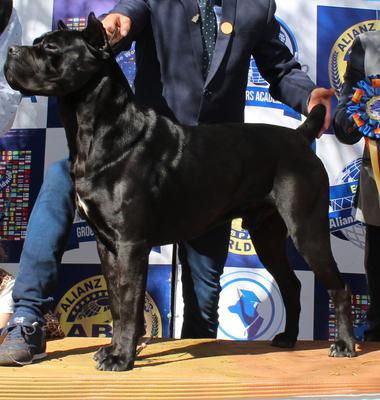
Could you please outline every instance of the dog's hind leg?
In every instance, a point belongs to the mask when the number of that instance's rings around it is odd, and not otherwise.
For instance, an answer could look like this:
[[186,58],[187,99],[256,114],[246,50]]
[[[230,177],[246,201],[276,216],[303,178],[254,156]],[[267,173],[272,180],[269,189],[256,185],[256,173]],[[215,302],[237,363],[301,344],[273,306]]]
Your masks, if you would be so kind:
[[[97,368],[101,370],[123,371],[133,369],[135,357],[139,337],[144,333],[144,316],[143,309],[145,296],[146,282],[148,266],[148,260],[150,249],[145,242],[134,243],[126,242],[116,244],[116,255],[108,254],[103,245],[98,245],[102,263],[103,272],[106,277],[110,299],[110,304],[111,312],[114,323],[113,336],[111,346],[106,347],[99,350],[94,357],[97,362]],[[106,264],[109,260],[113,263]]]
[[275,208],[269,206],[265,210],[261,209],[255,210],[253,214],[244,218],[243,225],[249,232],[256,251],[258,256],[262,262],[278,284],[283,300],[286,312],[286,322],[284,332],[277,334],[272,341],[273,346],[288,348],[293,348],[296,342],[299,330],[299,318],[301,309],[300,302],[300,295],[301,285],[288,261],[286,250],[287,238],[287,229],[281,217]]
[[[328,221],[323,222],[319,219],[315,219],[311,217],[307,223],[311,226],[298,229],[292,236],[296,248],[306,261],[315,274],[316,278],[323,284],[335,306],[336,315],[337,333],[336,342],[331,346],[330,355],[336,357],[346,356],[351,357],[356,355],[355,350],[355,340],[353,332],[351,312],[351,292],[341,277],[331,251],[329,233],[327,229]],[[309,228],[313,225],[313,229]]]
[[[331,346],[330,355],[336,357],[355,356],[355,339],[353,333],[351,310],[351,293],[341,277],[331,250],[328,214],[328,181],[304,181],[300,186],[287,184],[287,191],[279,190],[276,197],[276,202],[279,212],[283,217],[296,248],[306,261],[315,274],[316,278],[325,286],[335,306],[336,313],[337,335],[335,343]],[[286,196],[293,192],[293,197]]]

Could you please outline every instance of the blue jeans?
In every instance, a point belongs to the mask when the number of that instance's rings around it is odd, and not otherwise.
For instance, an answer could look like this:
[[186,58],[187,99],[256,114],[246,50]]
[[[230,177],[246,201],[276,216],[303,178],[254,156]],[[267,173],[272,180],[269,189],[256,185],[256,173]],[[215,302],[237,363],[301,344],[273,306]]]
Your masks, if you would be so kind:
[[[23,250],[20,261],[20,269],[15,284],[13,294],[15,305],[15,317],[28,317],[43,322],[43,315],[51,309],[57,284],[58,269],[68,240],[75,212],[74,193],[73,185],[69,172],[67,159],[52,164],[48,171],[30,217]],[[230,230],[229,224],[214,230],[201,237],[179,245],[179,253],[183,271],[184,322],[182,332],[182,337],[191,338],[216,337],[218,322],[218,305],[220,289],[219,281],[227,254]]]
[[53,295],[56,289],[58,270],[67,242],[75,213],[73,184],[69,172],[67,159],[55,162],[50,166],[29,219],[24,245],[20,260],[20,267],[13,291],[13,297],[15,304],[15,310],[14,317],[30,317],[43,323],[43,315],[51,308],[53,301]]
[[227,257],[231,224],[229,223],[216,228],[197,238],[179,245],[179,256],[182,267],[182,280],[184,307],[183,323],[181,335],[182,338],[215,338],[217,334],[218,322],[218,308],[220,289],[220,277],[223,272],[224,265]]

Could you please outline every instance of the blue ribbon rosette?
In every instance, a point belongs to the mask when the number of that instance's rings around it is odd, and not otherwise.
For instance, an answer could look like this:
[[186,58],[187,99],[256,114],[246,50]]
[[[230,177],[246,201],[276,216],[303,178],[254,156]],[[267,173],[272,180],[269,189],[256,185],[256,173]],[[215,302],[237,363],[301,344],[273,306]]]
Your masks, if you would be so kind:
[[380,75],[374,75],[365,78],[357,83],[357,87],[352,88],[354,91],[349,98],[347,105],[346,111],[350,120],[355,124],[362,135],[371,139],[380,140]]

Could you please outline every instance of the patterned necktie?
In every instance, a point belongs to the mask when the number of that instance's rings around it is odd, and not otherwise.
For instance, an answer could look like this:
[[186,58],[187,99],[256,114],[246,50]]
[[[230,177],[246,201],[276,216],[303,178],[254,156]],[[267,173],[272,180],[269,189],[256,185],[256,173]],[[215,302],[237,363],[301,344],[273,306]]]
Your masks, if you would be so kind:
[[210,0],[198,0],[199,7],[201,20],[201,30],[203,49],[202,68],[202,72],[205,79],[206,77],[210,66],[214,51],[216,39],[216,31],[217,23],[215,14]]

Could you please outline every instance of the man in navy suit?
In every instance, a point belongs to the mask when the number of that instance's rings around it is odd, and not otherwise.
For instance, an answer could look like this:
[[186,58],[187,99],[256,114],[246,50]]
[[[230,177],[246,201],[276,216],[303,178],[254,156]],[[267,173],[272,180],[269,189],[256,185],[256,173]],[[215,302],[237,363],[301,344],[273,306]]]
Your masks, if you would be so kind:
[[[328,110],[324,128],[329,126],[331,90],[316,87],[300,67],[287,48],[279,39],[279,25],[274,16],[276,6],[274,0],[226,0],[221,4],[211,4],[206,0],[173,0],[121,0],[102,21],[113,44],[117,43],[120,50],[128,47],[136,39],[136,70],[135,89],[137,101],[183,124],[226,122],[242,122],[244,118],[245,94],[250,57],[254,56],[260,72],[269,83],[272,96],[306,115],[313,106],[319,103],[325,104]],[[51,304],[57,277],[57,271],[71,225],[74,211],[73,192],[66,160],[53,165],[47,175],[29,222],[28,230],[14,291],[15,315],[8,328],[8,335],[0,349],[0,364],[25,364],[44,356],[45,342],[40,327],[43,321],[43,314]],[[218,321],[219,281],[227,254],[230,230],[229,223],[191,241],[180,244],[179,253],[183,269],[184,320],[182,338],[216,337]],[[209,21],[215,17],[215,26]]]
[[[275,18],[275,2],[270,0],[228,0],[219,5],[213,4],[218,24],[215,47],[207,75],[202,75],[202,21],[196,0],[165,1],[161,0],[121,0],[102,22],[113,42],[136,40],[136,51],[137,73],[135,82],[136,94],[141,103],[155,108],[159,112],[175,118],[179,123],[188,124],[227,122],[244,122],[245,95],[250,57],[254,57],[260,72],[269,83],[272,96],[304,114],[317,102],[327,103],[332,91],[317,89],[312,81],[301,69],[286,46],[279,39],[279,25]],[[230,223],[190,242],[179,244],[179,254],[183,272],[184,322],[181,337],[216,337],[218,321],[217,312],[220,288],[219,281],[227,254],[230,230]],[[325,121],[328,127],[329,115]]]

